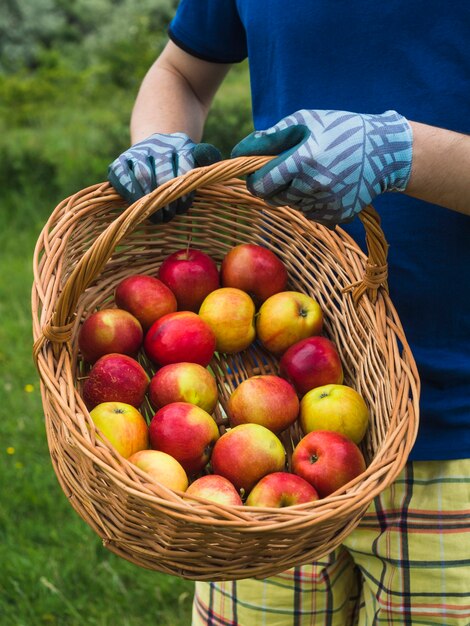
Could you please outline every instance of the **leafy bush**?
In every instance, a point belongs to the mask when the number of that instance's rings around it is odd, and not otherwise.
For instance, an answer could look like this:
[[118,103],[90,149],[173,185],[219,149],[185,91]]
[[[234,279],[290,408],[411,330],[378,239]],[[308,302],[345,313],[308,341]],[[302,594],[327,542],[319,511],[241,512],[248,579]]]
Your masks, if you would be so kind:
[[[166,29],[176,6],[176,0],[146,0],[136,3],[132,0],[58,0],[8,0],[5,18],[0,26],[0,155],[1,163],[0,182],[6,207],[15,207],[26,196],[34,198],[38,206],[48,207],[77,190],[105,179],[108,164],[129,145],[129,118],[139,85],[148,68],[167,42]],[[206,126],[205,139],[217,145],[225,157],[237,141],[251,130],[251,111],[246,63],[233,69],[217,96]]]

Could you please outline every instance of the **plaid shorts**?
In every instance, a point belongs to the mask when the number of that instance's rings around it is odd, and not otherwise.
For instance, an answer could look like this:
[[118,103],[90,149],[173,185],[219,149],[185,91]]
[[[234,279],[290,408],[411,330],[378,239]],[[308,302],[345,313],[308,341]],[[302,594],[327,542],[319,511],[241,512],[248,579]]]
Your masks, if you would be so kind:
[[320,562],[291,569],[279,575],[263,580],[247,579],[234,582],[196,583],[192,626],[340,626],[410,625],[470,626],[470,460],[410,462],[392,485],[375,499],[358,526],[339,549]]

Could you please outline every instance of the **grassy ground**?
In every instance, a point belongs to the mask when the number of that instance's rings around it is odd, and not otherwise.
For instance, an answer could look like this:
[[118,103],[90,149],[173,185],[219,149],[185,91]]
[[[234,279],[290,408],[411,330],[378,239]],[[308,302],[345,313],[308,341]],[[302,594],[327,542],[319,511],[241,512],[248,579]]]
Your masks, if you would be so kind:
[[189,582],[139,568],[117,557],[105,549],[98,538],[69,505],[58,484],[49,459],[37,375],[31,355],[32,341],[30,303],[33,248],[41,227],[53,206],[38,206],[37,201],[23,197],[0,200],[0,480],[0,626],[36,626],[49,625],[72,626],[181,626],[189,624],[193,585]]

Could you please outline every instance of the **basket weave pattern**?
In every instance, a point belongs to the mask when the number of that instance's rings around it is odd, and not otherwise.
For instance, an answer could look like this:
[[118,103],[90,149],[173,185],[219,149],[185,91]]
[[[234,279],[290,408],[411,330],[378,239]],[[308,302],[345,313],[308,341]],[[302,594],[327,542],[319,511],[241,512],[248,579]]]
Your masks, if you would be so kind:
[[[108,184],[94,185],[61,202],[50,217],[37,242],[34,260],[34,281],[32,297],[35,360],[40,376],[48,442],[55,473],[72,506],[100,537],[108,549],[140,566],[191,579],[215,580],[270,576],[292,566],[318,559],[337,547],[359,522],[371,500],[392,482],[404,465],[416,435],[418,421],[419,376],[398,317],[387,291],[387,245],[375,212],[371,207],[360,213],[366,235],[368,258],[341,228],[331,231],[305,219],[299,212],[287,207],[273,208],[248,193],[241,176],[267,162],[265,157],[235,159],[193,171],[159,188],[128,208]],[[372,421],[362,447],[368,466],[366,472],[331,496],[310,504],[277,509],[228,507],[170,491],[118,455],[97,433],[81,397],[81,384],[88,371],[78,355],[77,338],[80,324],[92,311],[111,303],[116,283],[134,273],[156,274],[162,259],[189,243],[220,261],[230,248],[246,241],[271,248],[288,267],[290,289],[302,291],[316,298],[324,312],[326,335],[336,343],[344,368],[345,382],[361,393],[369,407]],[[227,425],[224,408],[231,392],[244,378],[261,373],[277,373],[278,361],[258,346],[236,355],[216,355],[211,364],[218,385],[220,404],[214,415],[222,433]],[[197,193],[190,212],[162,225],[153,225],[146,219],[154,210],[195,189]],[[301,434],[296,425],[281,436],[289,457]],[[143,412],[149,420],[152,415],[150,405]],[[143,354],[140,359],[151,369]]]

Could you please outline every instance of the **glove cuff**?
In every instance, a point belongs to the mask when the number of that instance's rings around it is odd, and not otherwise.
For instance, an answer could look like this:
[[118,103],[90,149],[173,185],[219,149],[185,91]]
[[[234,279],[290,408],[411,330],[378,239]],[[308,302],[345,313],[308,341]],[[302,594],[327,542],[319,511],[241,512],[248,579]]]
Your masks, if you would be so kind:
[[412,129],[407,119],[395,111],[391,110],[377,116],[364,116],[368,126],[367,139],[371,144],[369,153],[370,161],[376,172],[380,172],[381,182],[376,177],[373,184],[374,188],[379,182],[380,192],[390,191],[395,192],[403,192],[407,187],[411,173],[413,138]]

